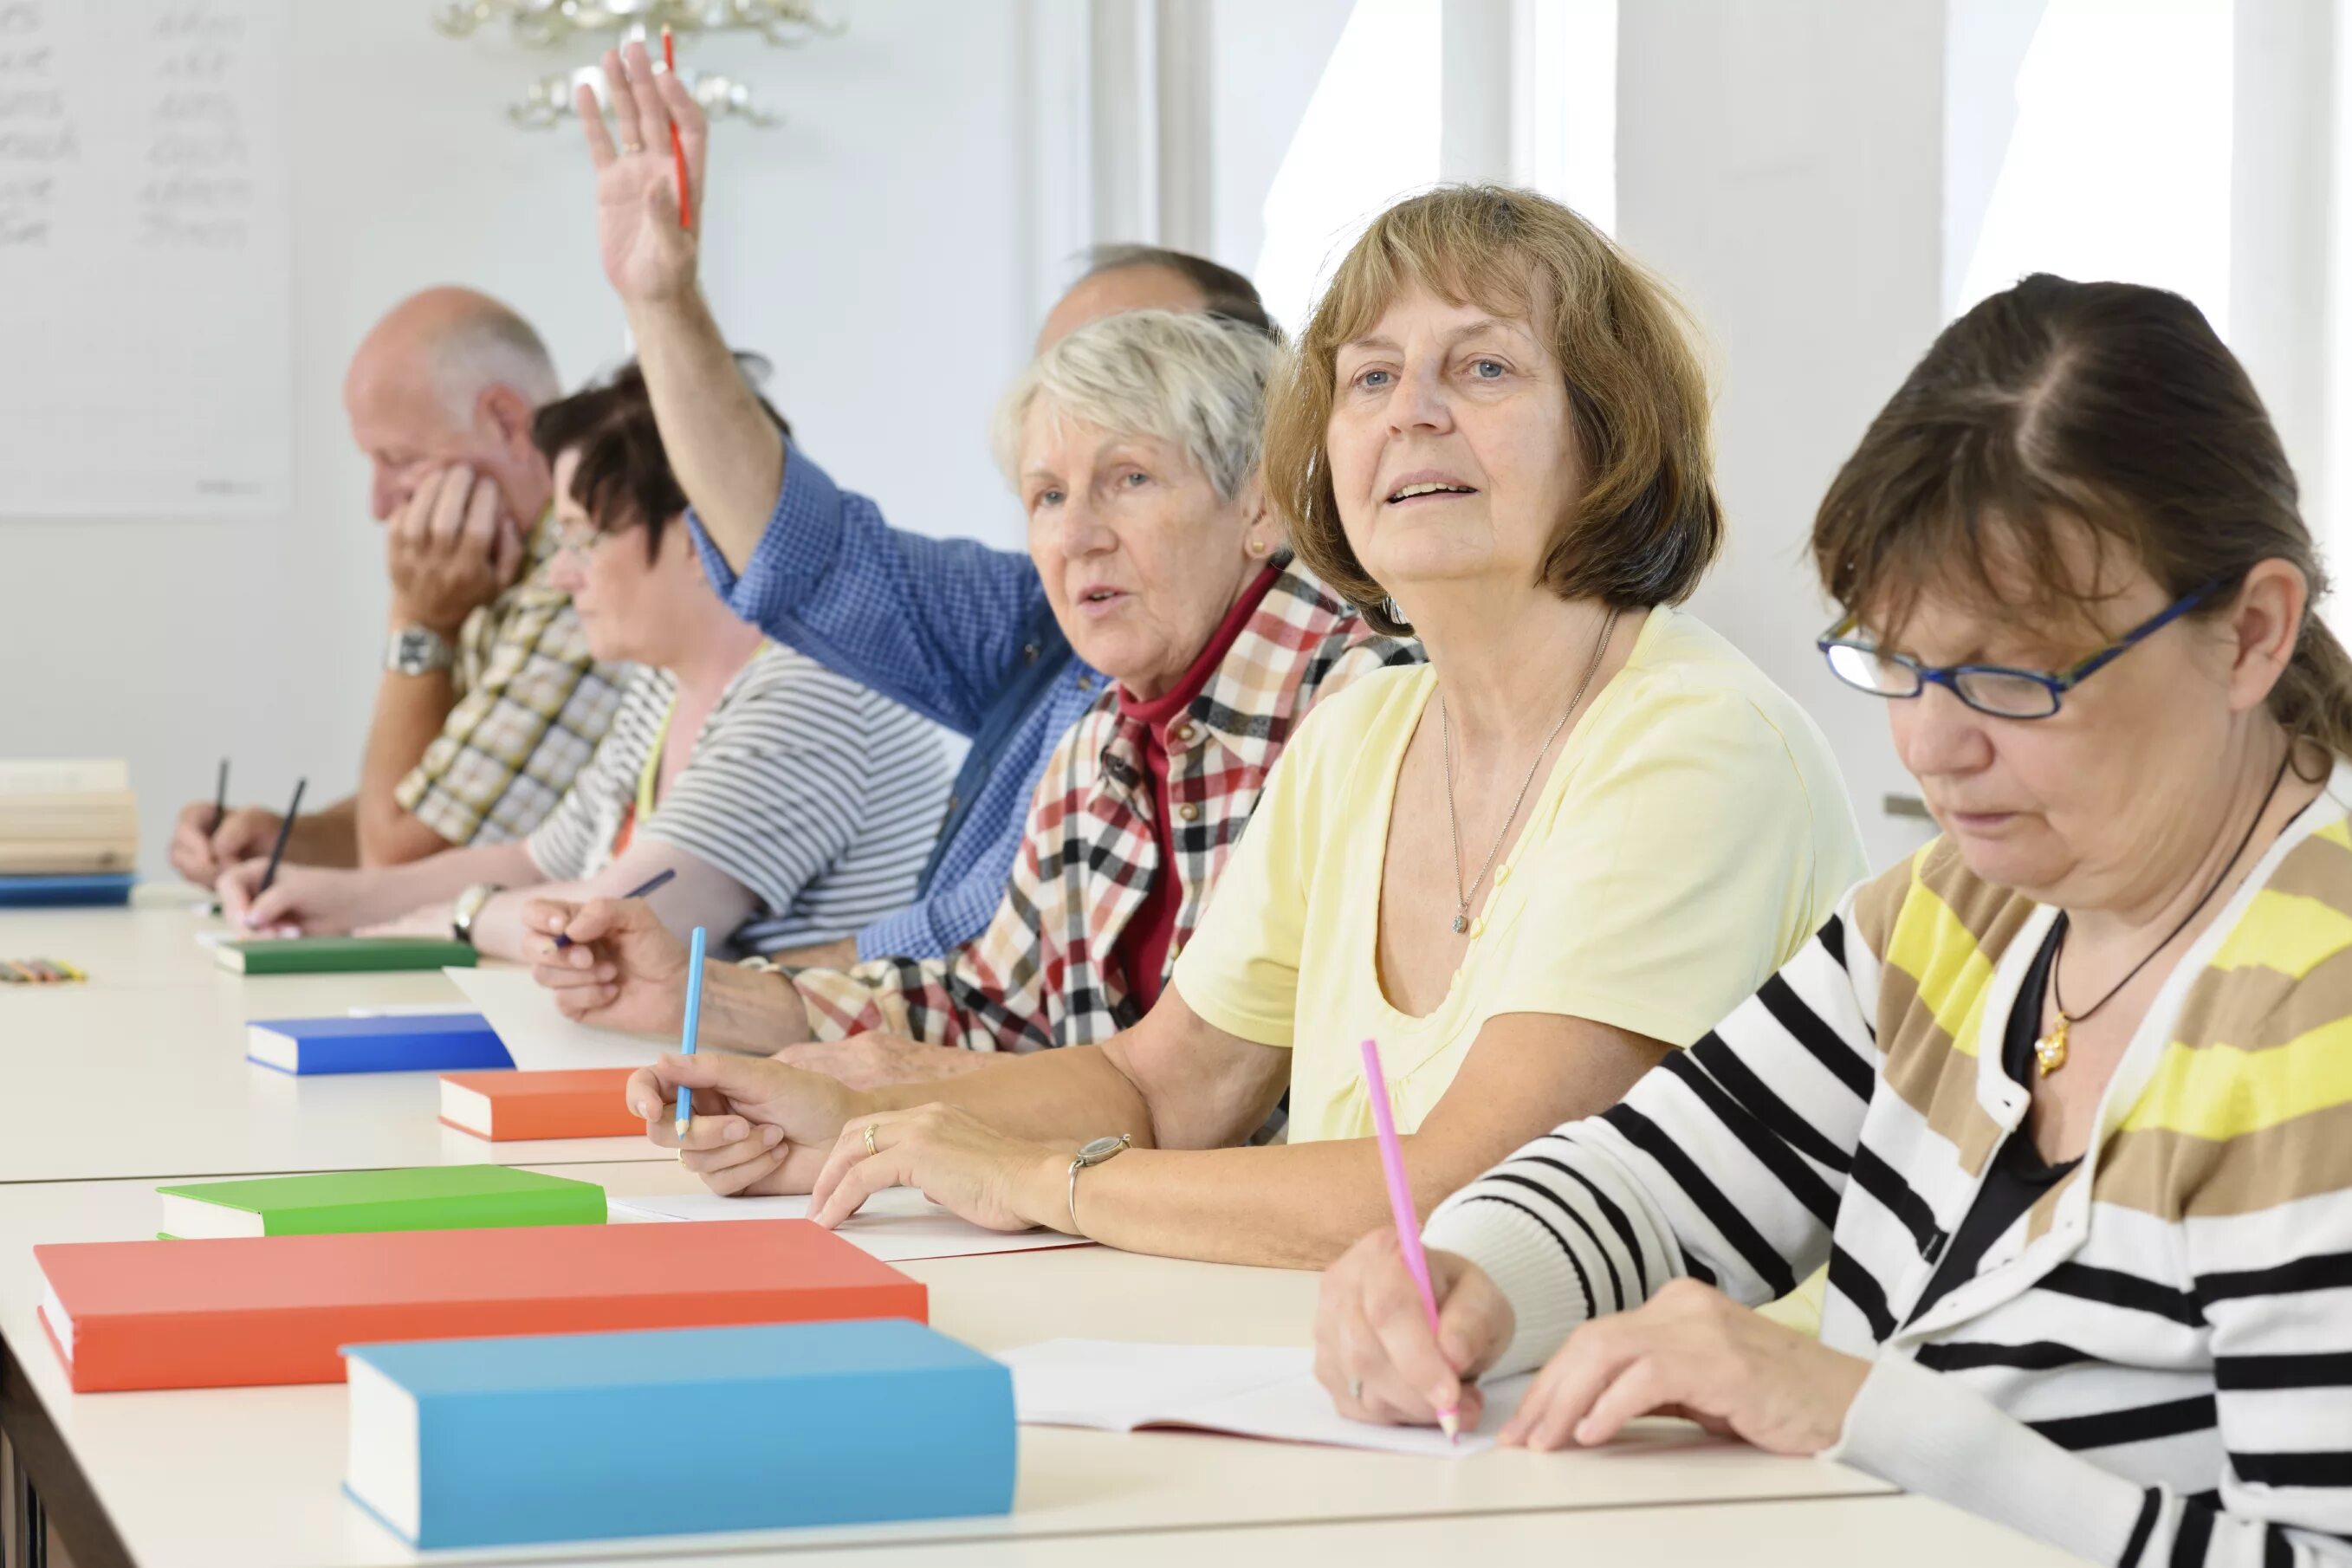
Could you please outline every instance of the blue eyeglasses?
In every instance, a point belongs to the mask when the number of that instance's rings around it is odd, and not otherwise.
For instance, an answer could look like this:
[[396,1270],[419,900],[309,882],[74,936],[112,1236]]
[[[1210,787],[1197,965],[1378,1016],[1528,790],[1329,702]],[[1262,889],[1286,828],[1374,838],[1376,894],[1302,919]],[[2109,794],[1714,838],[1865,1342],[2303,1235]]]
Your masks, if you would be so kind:
[[1969,708],[1993,717],[2021,720],[2043,720],[2058,713],[2063,694],[2142,641],[2212,596],[2224,584],[2219,579],[2195,590],[2124,635],[2120,639],[2064,671],[2045,672],[1988,665],[1928,667],[1907,656],[1887,652],[1853,635],[1858,619],[1849,614],[1816,641],[1834,675],[1844,683],[1859,690],[1890,700],[1917,699],[1930,684],[1944,686]]

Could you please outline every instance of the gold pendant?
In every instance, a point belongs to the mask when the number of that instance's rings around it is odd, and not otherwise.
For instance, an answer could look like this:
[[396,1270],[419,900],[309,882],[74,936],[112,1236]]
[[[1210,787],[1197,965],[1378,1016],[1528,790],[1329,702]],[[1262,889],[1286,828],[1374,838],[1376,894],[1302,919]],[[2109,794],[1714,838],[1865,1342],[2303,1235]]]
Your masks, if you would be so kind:
[[2063,1012],[2059,1012],[2056,1022],[2050,1031],[2036,1040],[2034,1049],[2040,1077],[2046,1077],[2063,1068],[2068,1058],[2068,1032],[2070,1020]]

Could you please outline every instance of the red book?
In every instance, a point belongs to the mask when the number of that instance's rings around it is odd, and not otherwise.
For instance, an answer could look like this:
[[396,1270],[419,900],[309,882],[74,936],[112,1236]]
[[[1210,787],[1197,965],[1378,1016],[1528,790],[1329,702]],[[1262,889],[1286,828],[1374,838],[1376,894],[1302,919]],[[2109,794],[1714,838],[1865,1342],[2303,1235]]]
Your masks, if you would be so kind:
[[340,1346],[365,1342],[874,1318],[927,1319],[927,1288],[807,1220],[772,1220],[706,1225],[636,1224],[47,1245],[33,1248],[48,1289],[39,1311],[77,1392],[342,1381]]
[[624,1088],[633,1069],[623,1068],[557,1070],[458,1072],[442,1076],[440,1121],[459,1130],[492,1141],[644,1135],[646,1123],[627,1109]]

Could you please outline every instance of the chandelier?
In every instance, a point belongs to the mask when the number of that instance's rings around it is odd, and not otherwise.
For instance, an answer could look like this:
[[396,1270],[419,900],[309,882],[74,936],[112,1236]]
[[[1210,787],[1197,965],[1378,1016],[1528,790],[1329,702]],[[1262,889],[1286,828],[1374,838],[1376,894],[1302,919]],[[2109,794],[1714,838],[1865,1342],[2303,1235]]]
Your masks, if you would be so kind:
[[[586,40],[597,53],[630,41],[652,42],[666,26],[682,39],[722,32],[751,32],[772,46],[798,47],[815,37],[838,36],[843,27],[819,16],[813,0],[448,0],[432,18],[437,32],[460,39],[503,20],[517,41],[528,47],[549,50]],[[512,122],[534,129],[549,129],[572,114],[576,88],[585,83],[603,100],[604,89],[601,68],[593,64],[541,77],[506,110]],[[780,122],[761,109],[749,84],[715,73],[681,68],[678,74],[709,118],[739,120],[762,129]]]

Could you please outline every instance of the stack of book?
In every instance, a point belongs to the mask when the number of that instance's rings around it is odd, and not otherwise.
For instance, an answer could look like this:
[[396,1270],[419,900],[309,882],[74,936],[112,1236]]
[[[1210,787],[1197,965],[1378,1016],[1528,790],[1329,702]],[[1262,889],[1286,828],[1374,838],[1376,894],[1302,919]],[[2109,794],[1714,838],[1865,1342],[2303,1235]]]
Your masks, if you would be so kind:
[[138,819],[126,762],[117,761],[0,762],[0,902],[120,901],[96,894],[112,894],[118,883],[125,898],[138,852]]

